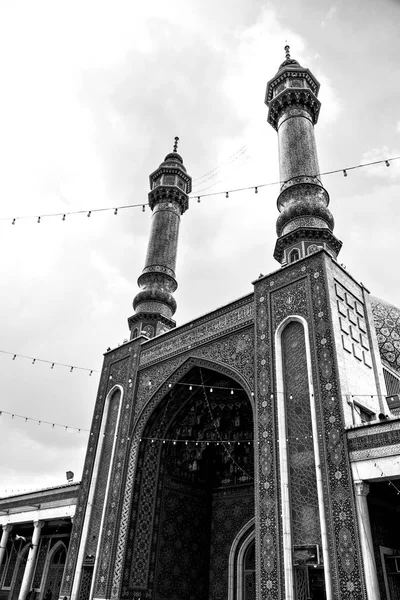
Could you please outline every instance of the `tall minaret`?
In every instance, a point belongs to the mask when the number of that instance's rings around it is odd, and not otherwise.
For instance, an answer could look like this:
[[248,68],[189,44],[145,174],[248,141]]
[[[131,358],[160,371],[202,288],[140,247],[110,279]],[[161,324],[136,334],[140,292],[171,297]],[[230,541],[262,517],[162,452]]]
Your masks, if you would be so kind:
[[318,99],[319,83],[309,69],[301,67],[297,61],[291,58],[289,46],[285,46],[286,59],[281,65],[275,77],[268,82],[267,86],[265,102],[269,108],[268,121],[278,133],[281,188],[277,203],[280,214],[277,220],[277,240],[273,257],[284,265],[307,255],[323,247],[336,258],[342,244],[333,234],[334,220],[329,208],[329,196],[319,177],[319,167],[314,132],[314,126],[317,121],[321,104]]
[[175,137],[173,151],[166,156],[164,161],[150,176],[149,206],[153,212],[151,230],[144,270],[138,280],[138,285],[141,290],[136,295],[133,301],[134,315],[128,319],[132,339],[143,333],[149,337],[153,337],[173,328],[176,324],[172,317],[176,310],[176,302],[172,294],[178,286],[175,274],[180,217],[189,208],[189,200],[188,195],[191,191],[192,179],[187,173],[182,158],[177,151],[179,137]]

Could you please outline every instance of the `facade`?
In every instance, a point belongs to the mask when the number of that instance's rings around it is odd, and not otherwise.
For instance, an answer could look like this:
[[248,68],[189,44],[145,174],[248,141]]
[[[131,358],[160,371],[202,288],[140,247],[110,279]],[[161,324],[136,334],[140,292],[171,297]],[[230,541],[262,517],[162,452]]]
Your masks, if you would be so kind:
[[[400,470],[400,310],[370,296],[370,292],[336,261],[342,244],[334,234],[334,220],[329,208],[329,196],[320,180],[314,130],[320,108],[318,82],[313,74],[290,57],[287,46],[285,60],[267,86],[268,121],[277,130],[282,187],[278,199],[277,240],[274,254],[280,269],[253,282],[250,294],[183,326],[175,327],[176,256],[181,215],[189,208],[191,181],[176,146],[150,177],[149,204],[153,213],[147,257],[134,302],[134,315],[128,319],[131,340],[105,354],[84,468],[73,518],[59,598],[69,600],[109,599],[118,600],[395,600],[400,598],[400,520],[399,516]],[[10,558],[15,538],[2,534],[2,597],[25,599],[6,586],[18,569]],[[36,523],[43,520],[49,528],[52,522],[35,514],[25,521],[34,532],[26,563],[38,561]],[[26,566],[26,591],[39,580]],[[35,587],[39,598],[45,598],[45,587]],[[4,516],[3,532],[13,524]],[[3,500],[14,507],[16,498]],[[22,565],[22,549],[18,549],[18,559]]]
[[7,498],[0,499],[0,523],[2,527],[0,546],[0,600],[25,598],[33,588],[36,592],[37,596],[49,600],[59,597],[60,590],[65,564],[79,488],[79,484],[71,484]]

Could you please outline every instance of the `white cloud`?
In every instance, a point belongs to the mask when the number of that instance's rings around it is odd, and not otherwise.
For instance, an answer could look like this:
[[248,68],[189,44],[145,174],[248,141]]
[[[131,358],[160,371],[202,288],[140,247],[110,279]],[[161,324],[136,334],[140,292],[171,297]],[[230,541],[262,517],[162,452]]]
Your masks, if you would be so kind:
[[331,21],[333,19],[337,12],[337,5],[332,5],[327,12],[321,22],[321,27],[326,27],[329,21]]

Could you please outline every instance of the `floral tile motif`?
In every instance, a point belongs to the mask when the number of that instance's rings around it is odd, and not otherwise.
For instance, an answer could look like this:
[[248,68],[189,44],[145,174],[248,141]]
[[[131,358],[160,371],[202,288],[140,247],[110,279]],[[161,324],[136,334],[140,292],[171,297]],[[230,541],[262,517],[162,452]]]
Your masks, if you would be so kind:
[[389,366],[400,374],[400,309],[386,302],[371,296],[371,306],[374,319],[379,349],[382,360],[388,364]]

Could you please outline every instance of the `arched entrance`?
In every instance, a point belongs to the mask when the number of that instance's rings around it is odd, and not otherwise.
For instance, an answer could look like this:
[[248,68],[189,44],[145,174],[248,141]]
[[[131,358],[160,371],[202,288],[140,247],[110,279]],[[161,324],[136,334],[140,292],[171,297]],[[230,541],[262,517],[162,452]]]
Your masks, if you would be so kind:
[[155,409],[142,434],[139,454],[128,549],[129,579],[125,579],[124,593],[145,598],[151,591],[153,599],[192,600],[227,597],[229,560],[230,549],[237,533],[254,515],[254,433],[252,407],[248,394],[233,378],[204,367],[194,366],[171,389]]
[[49,560],[49,564],[45,582],[43,589],[43,597],[44,599],[50,590],[51,593],[51,598],[56,600],[59,596],[66,558],[66,548],[62,542],[58,542],[53,549]]

